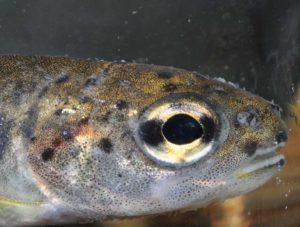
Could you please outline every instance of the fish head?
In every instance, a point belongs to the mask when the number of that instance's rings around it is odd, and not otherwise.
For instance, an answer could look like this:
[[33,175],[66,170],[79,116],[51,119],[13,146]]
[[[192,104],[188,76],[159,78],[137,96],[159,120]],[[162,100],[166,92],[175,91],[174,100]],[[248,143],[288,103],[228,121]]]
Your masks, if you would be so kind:
[[276,152],[287,143],[287,127],[280,117],[280,107],[257,96],[244,91],[231,84],[223,83],[219,81],[211,80],[197,85],[193,88],[193,92],[171,94],[162,98],[146,108],[139,117],[138,124],[135,128],[136,134],[135,139],[142,152],[153,162],[152,166],[160,166],[172,172],[166,176],[160,176],[151,184],[152,196],[156,197],[170,208],[179,207],[202,207],[207,204],[254,190],[266,182],[281,170],[285,162],[284,156]]
[[[287,142],[287,127],[281,119],[279,107],[259,97],[220,80],[207,79],[195,73],[170,69],[172,77],[166,79],[160,68],[133,65],[129,66],[120,65],[110,70],[110,76],[101,82],[101,88],[91,89],[86,92],[95,100],[88,107],[85,102],[84,111],[89,111],[87,120],[73,127],[74,123],[82,119],[81,114],[67,113],[72,116],[59,116],[62,120],[53,115],[54,110],[50,110],[42,116],[36,128],[37,141],[28,153],[33,176],[43,192],[53,203],[77,212],[98,215],[120,217],[159,213],[184,208],[189,206],[202,207],[212,202],[247,192],[260,186],[275,175],[284,163],[284,156],[275,152]],[[45,100],[56,100],[57,90],[54,95],[50,93],[45,96]],[[82,109],[78,103],[77,108]],[[54,139],[58,135],[60,139]]]

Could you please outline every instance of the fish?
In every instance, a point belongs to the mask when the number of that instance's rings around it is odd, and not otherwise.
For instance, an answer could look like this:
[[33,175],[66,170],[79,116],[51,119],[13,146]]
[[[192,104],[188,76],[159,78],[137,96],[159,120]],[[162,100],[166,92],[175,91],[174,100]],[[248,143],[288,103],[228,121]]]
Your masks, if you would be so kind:
[[95,59],[79,59],[64,57],[40,56],[0,56],[0,225],[27,225],[43,223],[51,224],[81,222],[90,222],[115,218],[125,218],[164,213],[176,210],[201,208],[215,202],[246,193],[259,187],[276,175],[283,167],[285,163],[284,155],[277,152],[288,142],[288,129],[280,115],[282,111],[279,106],[220,78],[212,78],[196,72],[165,66],[118,62],[108,62]]

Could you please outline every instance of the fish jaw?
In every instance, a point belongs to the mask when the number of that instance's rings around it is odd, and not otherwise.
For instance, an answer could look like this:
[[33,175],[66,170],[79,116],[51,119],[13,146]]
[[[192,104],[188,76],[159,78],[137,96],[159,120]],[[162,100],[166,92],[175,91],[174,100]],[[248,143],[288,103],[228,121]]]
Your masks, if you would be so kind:
[[283,169],[286,164],[286,160],[284,155],[278,152],[280,149],[285,146],[286,142],[284,142],[277,145],[269,147],[261,148],[257,149],[257,154],[254,158],[243,164],[240,168],[235,171],[226,179],[226,183],[220,191],[220,195],[219,199],[223,200],[227,198],[238,196],[252,191],[260,187],[266,183],[275,176]]

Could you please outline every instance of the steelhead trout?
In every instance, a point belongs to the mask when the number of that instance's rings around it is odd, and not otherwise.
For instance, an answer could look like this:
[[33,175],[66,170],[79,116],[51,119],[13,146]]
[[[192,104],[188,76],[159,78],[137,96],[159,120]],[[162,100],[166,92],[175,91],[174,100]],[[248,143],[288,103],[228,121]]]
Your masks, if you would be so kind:
[[245,193],[259,187],[275,175],[284,166],[284,156],[275,152],[287,142],[287,128],[280,117],[280,108],[276,105],[236,87],[232,84],[220,79],[211,79],[197,73],[169,67],[139,64],[115,63],[93,60],[84,60],[60,57],[40,57],[0,56],[0,225],[22,225],[42,223],[61,223],[100,220],[161,213],[186,208],[204,207],[209,203]]

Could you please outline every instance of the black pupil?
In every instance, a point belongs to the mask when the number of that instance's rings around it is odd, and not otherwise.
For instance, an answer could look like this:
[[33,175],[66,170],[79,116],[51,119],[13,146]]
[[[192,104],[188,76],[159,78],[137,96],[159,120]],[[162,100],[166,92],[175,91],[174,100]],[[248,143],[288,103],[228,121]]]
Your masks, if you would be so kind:
[[193,118],[188,115],[184,114],[177,114],[168,119],[163,126],[162,129],[163,134],[168,141],[175,144],[180,145],[191,143],[193,141],[200,138],[203,134],[203,130],[200,124]]

